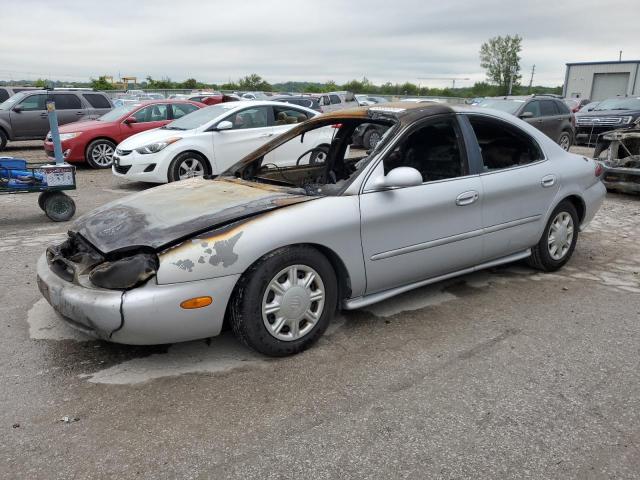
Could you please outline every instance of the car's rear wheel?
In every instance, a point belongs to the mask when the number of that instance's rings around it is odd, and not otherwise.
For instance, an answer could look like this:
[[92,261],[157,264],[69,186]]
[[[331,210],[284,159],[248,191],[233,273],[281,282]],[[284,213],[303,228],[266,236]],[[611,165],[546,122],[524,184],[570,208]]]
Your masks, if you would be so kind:
[[0,130],[0,151],[4,150],[6,146],[8,138],[7,137],[6,133],[1,129]]
[[572,144],[572,137],[570,133],[565,131],[563,131],[560,136],[558,140],[558,143],[563,150],[568,151]]
[[199,177],[211,174],[211,169],[207,160],[201,154],[194,152],[184,152],[176,156],[169,167],[168,178],[170,182],[182,180],[195,177]]
[[381,136],[379,132],[375,129],[370,129],[365,132],[363,139],[363,145],[367,150],[374,149],[380,140]]
[[563,200],[554,210],[545,228],[543,235],[538,243],[532,250],[532,254],[529,260],[530,265],[536,268],[547,272],[556,270],[562,267],[570,258],[574,250],[578,237],[578,216],[574,206],[569,200]]
[[58,222],[66,221],[72,218],[76,209],[74,200],[63,192],[55,191],[43,198],[44,212],[51,220]]
[[116,146],[113,142],[105,139],[97,139],[89,144],[86,151],[86,160],[89,165],[90,166],[95,169],[101,169],[110,168],[113,162],[113,156],[115,152]]
[[230,305],[230,323],[235,334],[245,344],[261,353],[271,356],[284,356],[297,353],[309,347],[324,333],[335,313],[337,298],[337,284],[334,270],[327,258],[314,248],[300,246],[282,248],[267,255],[257,262],[244,274],[237,287]]

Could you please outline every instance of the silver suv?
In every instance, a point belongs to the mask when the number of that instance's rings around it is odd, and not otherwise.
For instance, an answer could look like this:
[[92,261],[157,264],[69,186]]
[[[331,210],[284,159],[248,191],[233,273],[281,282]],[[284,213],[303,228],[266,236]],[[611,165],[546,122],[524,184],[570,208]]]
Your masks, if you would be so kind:
[[46,107],[47,96],[52,94],[55,102],[58,120],[60,125],[81,120],[94,119],[113,109],[113,104],[107,95],[101,92],[89,91],[66,91],[56,90],[52,92],[41,90],[28,90],[17,93],[0,104],[0,150],[4,149],[8,140],[25,140],[44,139],[49,129]]

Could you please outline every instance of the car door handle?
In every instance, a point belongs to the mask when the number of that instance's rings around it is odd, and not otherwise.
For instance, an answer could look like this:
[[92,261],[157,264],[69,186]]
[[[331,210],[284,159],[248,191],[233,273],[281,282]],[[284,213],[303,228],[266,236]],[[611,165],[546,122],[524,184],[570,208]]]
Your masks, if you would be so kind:
[[262,138],[266,138],[274,136],[274,133],[266,133],[259,136]]
[[469,191],[461,193],[457,196],[456,201],[456,205],[461,206],[469,205],[475,202],[479,199],[479,193],[476,191]]
[[44,112],[39,115],[42,117],[47,117],[48,115],[48,113]]
[[550,187],[554,185],[556,181],[556,176],[552,174],[550,174],[543,177],[540,182],[542,187],[546,188]]

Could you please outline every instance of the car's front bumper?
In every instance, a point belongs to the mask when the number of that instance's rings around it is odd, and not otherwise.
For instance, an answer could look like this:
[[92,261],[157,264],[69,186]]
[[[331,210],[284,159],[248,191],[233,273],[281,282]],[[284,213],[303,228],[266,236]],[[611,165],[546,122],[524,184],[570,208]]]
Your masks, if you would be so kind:
[[640,169],[635,168],[611,167],[603,164],[604,170],[602,181],[607,189],[613,190],[625,193],[640,193]]
[[113,157],[114,162],[112,166],[112,171],[115,176],[125,178],[129,180],[156,183],[168,183],[167,169],[165,165],[165,156],[162,151],[154,154],[138,154],[135,150],[128,154],[123,156],[116,154]]
[[[143,286],[127,291],[93,288],[69,282],[56,275],[50,268],[44,254],[37,263],[38,286],[44,297],[69,325],[97,338],[117,343],[140,345],[165,344],[215,336],[220,333],[229,299],[240,275],[231,275],[207,280],[159,285],[152,279]],[[214,300],[209,306],[196,309],[184,309],[179,306],[182,301],[199,296],[210,296]]]

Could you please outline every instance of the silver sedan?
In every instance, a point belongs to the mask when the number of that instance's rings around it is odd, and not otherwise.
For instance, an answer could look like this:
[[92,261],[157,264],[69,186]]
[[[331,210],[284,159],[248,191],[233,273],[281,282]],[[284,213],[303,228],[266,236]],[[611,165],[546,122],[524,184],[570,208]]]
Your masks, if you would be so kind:
[[[567,152],[529,124],[502,112],[432,103],[389,103],[321,115],[297,126],[241,160],[217,179],[192,179],[154,188],[105,205],[77,220],[63,244],[49,247],[38,263],[38,286],[44,296],[69,324],[104,340],[130,344],[151,344],[177,342],[218,335],[226,321],[243,343],[265,354],[279,356],[297,353],[311,345],[326,329],[337,309],[356,309],[430,283],[523,258],[536,268],[550,272],[563,266],[572,256],[580,231],[590,222],[603,200],[606,191],[600,180],[601,168],[594,160]],[[372,152],[351,148],[353,130],[366,123],[376,124],[384,134]],[[314,147],[310,140],[315,129],[332,129],[331,146]]]

